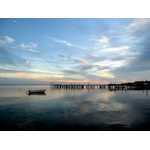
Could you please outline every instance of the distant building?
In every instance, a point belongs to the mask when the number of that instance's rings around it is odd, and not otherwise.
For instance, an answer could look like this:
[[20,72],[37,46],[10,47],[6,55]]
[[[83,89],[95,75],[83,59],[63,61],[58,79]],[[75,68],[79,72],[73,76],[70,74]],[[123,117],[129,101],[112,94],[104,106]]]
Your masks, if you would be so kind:
[[134,84],[138,85],[142,84],[142,81],[135,81]]
[[137,85],[146,85],[150,84],[150,81],[146,81],[148,80],[144,81],[135,81],[134,84]]

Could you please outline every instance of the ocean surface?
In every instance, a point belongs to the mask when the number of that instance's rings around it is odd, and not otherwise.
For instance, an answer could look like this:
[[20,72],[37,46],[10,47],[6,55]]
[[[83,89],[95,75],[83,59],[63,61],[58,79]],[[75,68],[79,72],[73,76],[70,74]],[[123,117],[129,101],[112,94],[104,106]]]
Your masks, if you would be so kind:
[[[49,86],[0,86],[0,130],[3,131],[150,131],[150,90],[121,90],[111,91],[108,89],[92,89],[55,89]],[[38,94],[30,95],[26,94],[26,91],[30,89],[47,89],[45,94]]]

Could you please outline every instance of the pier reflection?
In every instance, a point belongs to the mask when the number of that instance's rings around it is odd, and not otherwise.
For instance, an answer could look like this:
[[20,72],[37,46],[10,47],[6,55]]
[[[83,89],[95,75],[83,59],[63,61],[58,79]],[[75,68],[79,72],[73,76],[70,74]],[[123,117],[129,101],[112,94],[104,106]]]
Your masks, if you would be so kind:
[[127,86],[119,87],[115,87],[111,88],[108,86],[99,87],[99,86],[92,85],[90,86],[84,86],[83,88],[79,87],[78,89],[78,87],[72,88],[71,87],[67,88],[62,88],[54,86],[50,86],[50,91],[53,91],[54,93],[55,89],[57,91],[64,91],[62,90],[68,91],[72,91],[70,92],[75,91],[73,92],[77,91],[81,91],[85,90],[85,91],[87,90],[89,94],[90,91],[97,90],[101,90],[99,91],[103,90],[107,90],[111,92],[115,92],[120,91],[123,93],[127,93],[129,91],[144,91],[142,92],[147,91],[145,92],[148,97],[148,93],[150,89],[146,88],[141,88],[134,86],[130,88],[126,87]]
[[143,91],[143,93],[145,93],[148,97],[149,89],[137,89],[139,88],[131,89],[125,89],[127,88],[123,89],[110,89],[108,88],[109,91],[114,92],[118,91],[122,91],[123,94],[123,92],[127,93],[129,91]]
[[24,131],[28,130],[45,131],[92,131],[96,130],[101,131],[101,130],[108,131],[121,131],[128,130],[132,131],[139,130],[150,130],[150,97],[146,96],[150,90],[145,90],[141,89],[137,90],[131,88],[127,90],[126,88],[121,89],[115,88],[110,90],[108,86],[104,88],[99,88],[98,86],[86,88],[87,87],[81,88],[61,88],[43,87],[41,86],[36,88],[43,89],[47,89],[46,94],[35,93],[28,96],[25,92],[33,87],[29,86],[20,86],[14,87],[0,87],[0,130],[13,130],[17,131],[19,130]]

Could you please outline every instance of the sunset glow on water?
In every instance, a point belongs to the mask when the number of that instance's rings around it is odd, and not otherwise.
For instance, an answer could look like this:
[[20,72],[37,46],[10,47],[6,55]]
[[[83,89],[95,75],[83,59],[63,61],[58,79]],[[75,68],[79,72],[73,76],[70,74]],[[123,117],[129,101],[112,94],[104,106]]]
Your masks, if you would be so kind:
[[[91,89],[57,89],[47,86],[0,86],[0,130],[18,130],[22,131],[26,130],[32,131],[36,130],[37,131],[75,131],[118,131],[116,130],[122,131],[126,130],[132,131],[137,130],[150,130],[149,126],[150,122],[150,103],[149,90],[122,90],[110,91],[107,89],[97,89],[99,88]],[[45,94],[36,94],[30,95],[26,94],[26,91],[30,89],[47,89]]]

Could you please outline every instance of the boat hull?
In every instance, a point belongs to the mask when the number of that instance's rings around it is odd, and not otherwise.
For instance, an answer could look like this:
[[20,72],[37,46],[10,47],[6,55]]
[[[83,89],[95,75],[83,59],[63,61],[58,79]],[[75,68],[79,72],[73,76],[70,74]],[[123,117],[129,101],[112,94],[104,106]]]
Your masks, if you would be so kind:
[[29,97],[31,95],[35,95],[44,96],[47,94],[45,93],[28,93]]
[[46,89],[42,89],[40,90],[30,90],[27,92],[32,93],[43,93],[47,90]]

